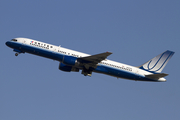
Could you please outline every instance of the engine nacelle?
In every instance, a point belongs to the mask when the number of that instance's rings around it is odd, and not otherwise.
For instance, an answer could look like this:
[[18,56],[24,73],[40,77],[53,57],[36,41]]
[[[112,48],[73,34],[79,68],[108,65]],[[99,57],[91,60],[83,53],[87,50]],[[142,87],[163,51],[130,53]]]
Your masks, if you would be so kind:
[[62,63],[64,63],[64,64],[72,66],[76,64],[77,62],[77,58],[72,56],[64,56]]
[[79,72],[79,69],[71,66],[66,65],[60,62],[59,66],[59,70],[61,70],[65,72],[71,72],[71,71],[75,72]]

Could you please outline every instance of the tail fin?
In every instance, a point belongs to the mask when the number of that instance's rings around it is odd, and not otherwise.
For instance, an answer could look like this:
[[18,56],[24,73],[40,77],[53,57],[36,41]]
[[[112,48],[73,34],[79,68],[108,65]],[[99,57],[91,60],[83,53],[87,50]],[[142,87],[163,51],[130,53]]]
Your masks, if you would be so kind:
[[166,51],[155,57],[139,67],[139,68],[153,73],[157,72],[160,73],[166,65],[172,56],[173,56],[174,52],[172,51],[166,50],[168,51]]

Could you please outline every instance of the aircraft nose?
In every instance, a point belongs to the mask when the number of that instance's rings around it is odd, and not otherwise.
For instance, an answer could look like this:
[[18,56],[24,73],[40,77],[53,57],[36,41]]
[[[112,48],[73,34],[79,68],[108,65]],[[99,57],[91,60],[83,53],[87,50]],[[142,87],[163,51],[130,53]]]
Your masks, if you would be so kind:
[[10,46],[11,43],[8,41],[5,43],[7,46]]

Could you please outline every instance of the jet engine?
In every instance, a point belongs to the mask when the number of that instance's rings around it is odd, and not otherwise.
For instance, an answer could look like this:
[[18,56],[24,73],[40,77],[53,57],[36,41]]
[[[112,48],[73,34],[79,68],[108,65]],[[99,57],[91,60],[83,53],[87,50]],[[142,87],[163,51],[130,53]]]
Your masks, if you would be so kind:
[[62,62],[62,63],[67,65],[70,66],[74,66],[77,62],[78,64],[77,59],[77,58],[72,56],[64,56]]
[[59,70],[61,70],[65,72],[71,72],[71,71],[75,72],[79,72],[79,69],[72,66],[69,66],[64,64],[60,62],[59,66]]

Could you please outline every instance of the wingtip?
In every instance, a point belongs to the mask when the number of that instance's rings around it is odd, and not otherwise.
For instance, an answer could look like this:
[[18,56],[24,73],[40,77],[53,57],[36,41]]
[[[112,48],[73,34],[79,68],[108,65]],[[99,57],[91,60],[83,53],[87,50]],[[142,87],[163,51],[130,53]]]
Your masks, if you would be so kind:
[[112,54],[112,52],[108,52],[108,50],[106,53]]

